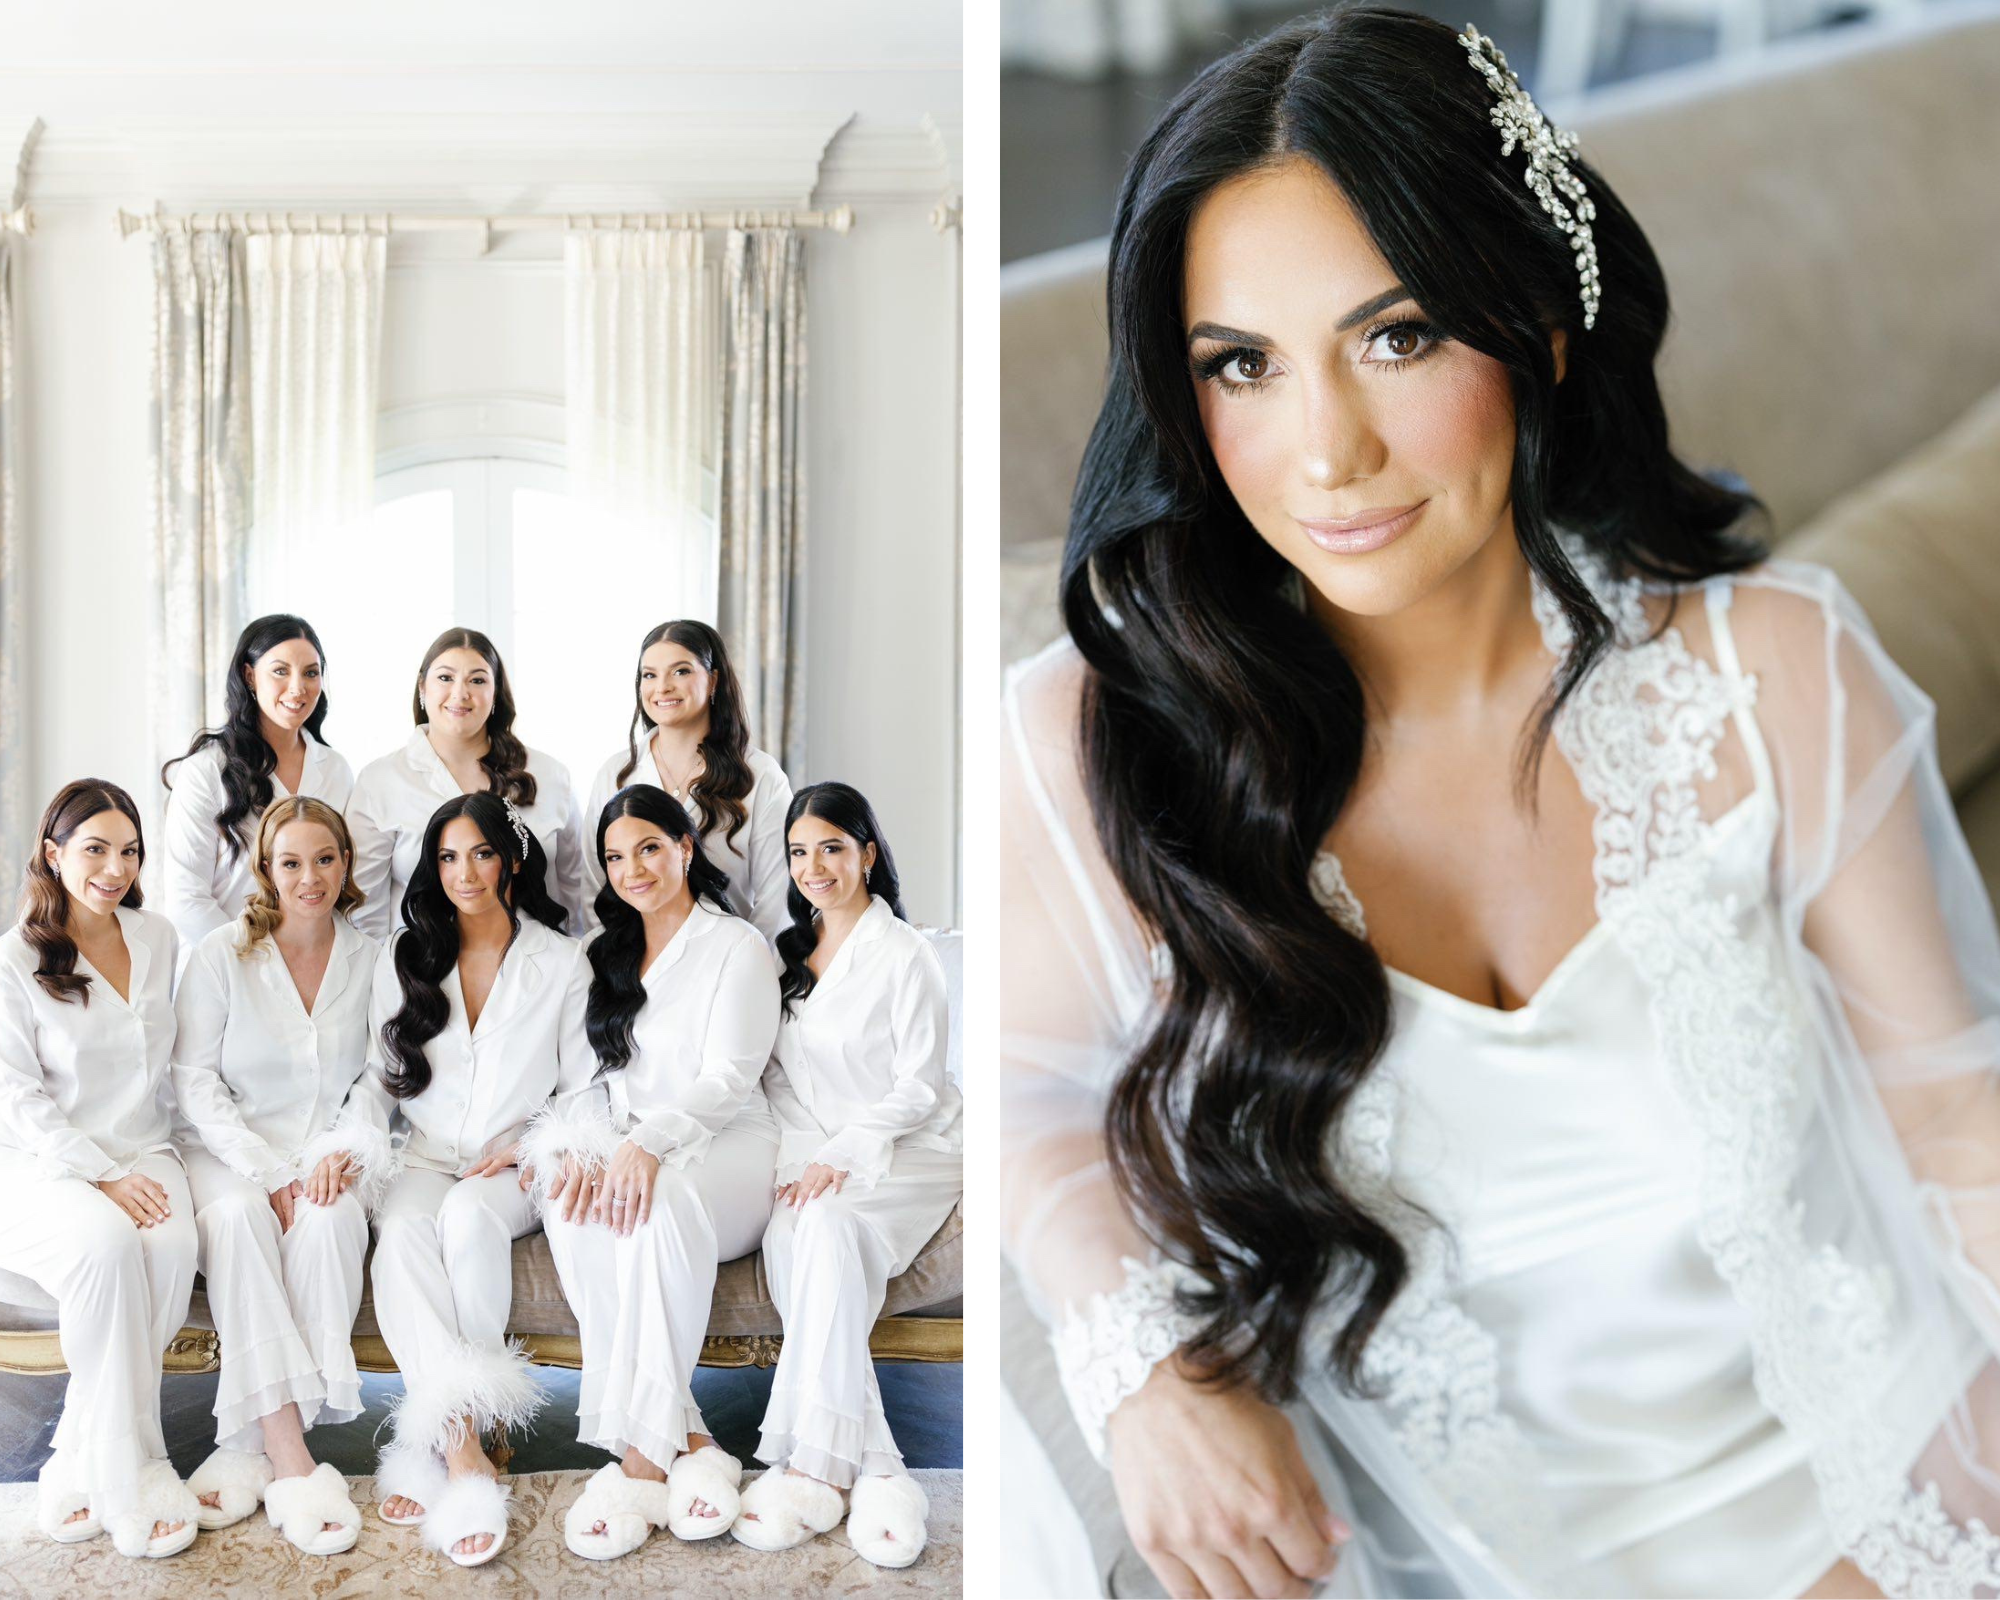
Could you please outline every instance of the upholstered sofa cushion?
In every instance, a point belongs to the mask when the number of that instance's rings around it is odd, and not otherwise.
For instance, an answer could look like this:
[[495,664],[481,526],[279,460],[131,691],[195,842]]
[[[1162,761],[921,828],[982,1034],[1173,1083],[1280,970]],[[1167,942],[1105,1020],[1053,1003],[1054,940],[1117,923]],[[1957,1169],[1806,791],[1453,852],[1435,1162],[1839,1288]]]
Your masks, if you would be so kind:
[[[962,1207],[956,1207],[906,1272],[890,1283],[883,1315],[958,1315],[962,1281]],[[514,1304],[509,1331],[520,1334],[575,1337],[578,1326],[563,1295],[545,1237],[539,1230],[514,1243]],[[773,1335],[783,1332],[770,1292],[760,1253],[723,1265],[718,1274],[708,1330],[710,1336]],[[54,1329],[57,1323],[53,1302],[26,1281],[8,1273],[0,1288],[12,1303],[0,1304],[0,1332]],[[204,1285],[198,1280],[187,1324],[200,1329],[214,1328]],[[354,1331],[357,1336],[378,1336],[369,1278]]]

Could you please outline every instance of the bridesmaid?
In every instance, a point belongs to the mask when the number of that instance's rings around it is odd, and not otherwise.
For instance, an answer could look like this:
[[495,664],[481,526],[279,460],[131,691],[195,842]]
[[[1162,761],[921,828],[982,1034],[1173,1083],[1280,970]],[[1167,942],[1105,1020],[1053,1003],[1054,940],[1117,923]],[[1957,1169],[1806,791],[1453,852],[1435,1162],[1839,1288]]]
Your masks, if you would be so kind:
[[[731,907],[773,941],[787,924],[784,820],[792,786],[776,760],[751,744],[740,688],[720,634],[700,621],[682,620],[660,624],[644,637],[635,673],[635,706],[626,750],[608,756],[595,777],[584,815],[595,818],[614,794],[631,782],[655,783],[683,807],[701,831],[701,850],[723,873]],[[593,901],[606,882],[600,865],[586,852],[587,890]]]
[[217,1448],[191,1478],[205,1528],[226,1527],[265,1503],[271,1521],[306,1555],[344,1553],[359,1538],[360,1520],[338,1469],[314,1461],[303,1434],[315,1424],[351,1421],[363,1408],[350,1337],[362,1294],[368,1224],[359,1183],[380,1190],[391,1158],[387,1138],[360,1143],[366,1159],[344,1153],[358,1143],[334,1118],[367,1060],[369,998],[377,944],[351,926],[347,915],[360,901],[351,879],[352,850],[341,815],[322,800],[301,796],[278,799],[265,811],[250,859],[258,889],[238,921],[207,934],[186,964],[175,1001],[179,1022],[172,1073],[208,1299],[221,1340],[222,1366],[215,1404]]
[[187,1181],[171,1140],[168,1068],[176,1030],[170,988],[178,939],[166,917],[140,909],[144,849],[138,809],[124,789],[87,778],[65,786],[46,809],[25,875],[19,922],[0,938],[0,1217],[0,1267],[29,1277],[58,1301],[60,1343],[71,1374],[50,1460],[41,1472],[38,1521],[57,1543],[76,1543],[108,1530],[118,1551],[129,1557],[173,1555],[197,1536],[199,1506],[168,1460],[160,1419],[162,1352],[187,1318],[196,1264],[196,1227]]
[[426,650],[412,697],[416,729],[402,749],[368,763],[356,780],[346,810],[355,848],[355,878],[366,900],[355,921],[371,937],[385,941],[398,923],[405,893],[415,871],[426,827],[440,803],[466,794],[493,793],[517,808],[536,837],[549,865],[547,889],[562,909],[566,928],[583,932],[584,867],[581,818],[568,770],[552,757],[525,746],[513,730],[515,704],[499,652],[482,632],[458,627],[445,632]]
[[787,1549],[837,1525],[848,1488],[848,1540],[856,1552],[880,1566],[906,1567],[924,1548],[927,1503],[889,1432],[868,1349],[890,1279],[904,1271],[950,1213],[961,1193],[961,1097],[945,1071],[949,1028],[944,971],[932,945],[905,921],[894,863],[869,803],[848,785],[820,782],[796,793],[788,814],[792,922],[778,940],[784,1013],[764,1087],[780,1126],[777,1206],[763,1239],[763,1260],[785,1333],[757,1454],[772,1467],[743,1490],[733,1535],[759,1550]]
[[579,1319],[584,1357],[579,1437],[621,1457],[598,1471],[565,1517],[566,1544],[592,1560],[620,1557],[641,1545],[656,1525],[688,1541],[726,1533],[737,1511],[742,1465],[709,1437],[691,1387],[709,1320],[718,1263],[755,1251],[771,1213],[778,1131],[759,1085],[779,1026],[779,990],[772,953],[755,927],[727,910],[721,874],[703,853],[685,810],[657,787],[642,782],[621,790],[599,816],[595,853],[610,882],[596,903],[604,929],[590,945],[589,1036],[606,1088],[539,1112],[521,1149],[545,1191],[544,1226],[564,1290]]
[[346,760],[322,741],[328,706],[323,690],[324,657],[317,634],[302,617],[275,613],[250,622],[237,641],[226,682],[224,725],[197,733],[185,754],[165,764],[160,775],[169,790],[164,826],[162,909],[175,925],[185,954],[213,929],[233,923],[256,888],[248,847],[263,811],[274,797],[310,794],[341,810],[347,804],[354,777]]

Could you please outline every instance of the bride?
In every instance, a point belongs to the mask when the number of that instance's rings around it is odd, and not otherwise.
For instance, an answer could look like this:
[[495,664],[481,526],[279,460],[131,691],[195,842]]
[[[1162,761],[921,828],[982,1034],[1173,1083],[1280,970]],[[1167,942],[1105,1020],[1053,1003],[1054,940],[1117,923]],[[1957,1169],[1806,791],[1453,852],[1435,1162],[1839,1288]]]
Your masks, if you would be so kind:
[[1110,253],[1110,383],[1076,491],[1062,587],[1069,636],[1010,677],[1005,734],[1006,1198],[1010,1250],[1047,1323],[1078,1425],[1109,1465],[1132,1539],[1173,1595],[1302,1595],[1329,1574],[1365,1594],[1895,1595],[2000,1593],[2000,1241],[1999,940],[1935,763],[1931,710],[1827,571],[1764,559],[1741,527],[1756,505],[1673,457],[1652,366],[1668,319],[1661,268],[1636,222],[1527,97],[1488,40],[1401,12],[1352,8],[1288,27],[1212,66],[1166,110],[1126,177]]

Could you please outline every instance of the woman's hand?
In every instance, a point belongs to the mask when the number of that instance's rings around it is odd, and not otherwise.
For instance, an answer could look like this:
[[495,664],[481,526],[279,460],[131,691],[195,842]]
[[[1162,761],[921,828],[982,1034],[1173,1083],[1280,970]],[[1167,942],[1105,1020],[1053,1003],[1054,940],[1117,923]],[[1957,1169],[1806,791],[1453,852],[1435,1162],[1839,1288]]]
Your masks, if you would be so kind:
[[604,1175],[596,1208],[616,1233],[627,1236],[648,1220],[653,1191],[660,1165],[659,1160],[627,1138],[617,1148]]
[[296,1180],[282,1184],[269,1192],[269,1201],[280,1222],[281,1234],[289,1231],[294,1221],[294,1202],[304,1191],[304,1185]]
[[839,1192],[848,1175],[847,1171],[816,1162],[807,1166],[798,1180],[778,1187],[775,1198],[777,1205],[801,1208],[811,1199],[822,1193]]
[[158,1182],[136,1171],[120,1179],[97,1181],[96,1186],[116,1203],[140,1227],[150,1227],[167,1220],[170,1215],[167,1192]]
[[305,1181],[303,1194],[311,1203],[320,1206],[331,1206],[346,1189],[352,1186],[357,1176],[351,1156],[344,1152],[334,1152],[322,1158]]
[[1120,1403],[1106,1424],[1114,1482],[1127,1527],[1140,1553],[1174,1597],[1304,1597],[1332,1571],[1339,1547],[1352,1531],[1331,1515],[1301,1454],[1292,1425],[1281,1411],[1247,1389],[1203,1385],[1175,1358],[1159,1364],[1144,1386]]
[[495,1175],[517,1164],[518,1142],[514,1142],[483,1157],[459,1174],[460,1179]]

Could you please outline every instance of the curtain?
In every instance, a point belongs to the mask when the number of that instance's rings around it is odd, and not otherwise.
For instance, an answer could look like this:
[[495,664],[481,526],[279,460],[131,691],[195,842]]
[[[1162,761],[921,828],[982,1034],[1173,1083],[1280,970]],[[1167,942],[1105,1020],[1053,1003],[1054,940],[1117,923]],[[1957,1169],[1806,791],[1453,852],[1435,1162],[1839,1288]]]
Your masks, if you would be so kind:
[[806,468],[802,435],[807,378],[806,312],[802,239],[790,228],[731,231],[724,274],[727,331],[721,500],[720,625],[739,673],[753,742],[777,757],[796,782],[803,773]]
[[250,470],[249,383],[242,242],[225,232],[181,232],[162,229],[154,239],[155,303],[153,358],[154,600],[151,657],[152,770],[184,748],[197,727],[221,723],[226,662],[246,617]]
[[570,492],[593,523],[608,571],[642,567],[658,585],[658,620],[690,616],[713,624],[717,619],[717,539],[707,483],[719,446],[720,312],[701,231],[686,229],[605,230],[572,229],[565,239],[566,425]]
[[305,608],[298,583],[322,538],[372,510],[380,333],[385,284],[386,236],[380,233],[305,232],[250,235],[243,242],[247,298],[253,532],[253,590],[260,606],[296,611]]
[[1001,11],[1001,54],[1003,67],[1072,78],[1093,78],[1118,73],[1150,74],[1168,71],[1187,48],[1205,43],[1211,56],[1234,37],[1227,32],[1234,7],[1225,0],[1003,0]]
[[25,530],[20,526],[16,477],[18,459],[14,386],[13,235],[0,229],[0,909],[0,915],[11,916],[16,873],[27,857],[34,820],[26,787],[31,745],[25,700]]

